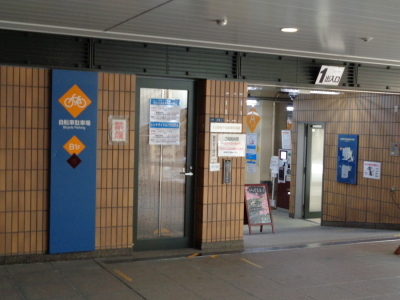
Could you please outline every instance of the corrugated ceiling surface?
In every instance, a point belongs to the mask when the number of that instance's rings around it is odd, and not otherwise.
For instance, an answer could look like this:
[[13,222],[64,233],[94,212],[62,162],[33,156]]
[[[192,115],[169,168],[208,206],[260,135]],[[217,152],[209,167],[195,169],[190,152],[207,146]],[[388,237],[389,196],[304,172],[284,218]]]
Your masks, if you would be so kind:
[[[116,0],[112,1],[86,0],[65,1],[57,0],[0,0],[0,28],[28,30],[112,39],[128,40],[186,46],[212,48],[296,56],[400,65],[400,36],[397,31],[400,24],[400,2],[396,0],[288,0],[281,1],[269,0],[163,0]],[[278,29],[289,26],[301,29],[297,34],[284,34]],[[224,27],[218,26],[215,21],[224,17],[228,18],[228,24]],[[363,37],[374,37],[371,42],[363,42]]]

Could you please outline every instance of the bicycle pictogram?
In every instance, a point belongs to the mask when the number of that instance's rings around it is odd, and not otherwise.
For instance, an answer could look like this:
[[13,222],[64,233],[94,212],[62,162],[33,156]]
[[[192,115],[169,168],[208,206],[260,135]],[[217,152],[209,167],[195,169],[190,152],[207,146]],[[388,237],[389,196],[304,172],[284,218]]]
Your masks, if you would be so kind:
[[76,105],[77,106],[80,108],[82,108],[86,107],[86,100],[82,98],[80,97],[82,96],[74,96],[77,94],[73,94],[70,98],[66,98],[64,101],[65,106],[69,108]]

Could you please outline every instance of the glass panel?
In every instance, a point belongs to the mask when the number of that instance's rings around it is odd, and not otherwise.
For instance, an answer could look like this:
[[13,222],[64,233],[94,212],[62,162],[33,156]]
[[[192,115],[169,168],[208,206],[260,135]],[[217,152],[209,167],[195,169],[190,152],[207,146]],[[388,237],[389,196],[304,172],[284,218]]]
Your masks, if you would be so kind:
[[[185,171],[186,161],[187,106],[188,94],[186,90],[173,90],[146,88],[140,88],[140,122],[139,161],[138,214],[138,239],[154,239],[162,237],[184,237],[184,231],[185,187],[185,175],[180,173]],[[151,98],[157,98],[180,99],[180,105],[181,111],[180,118],[180,145],[149,145],[149,111]]]
[[323,157],[324,135],[324,129],[320,129],[312,128],[312,135],[311,142],[312,140],[311,151],[311,167],[310,190],[310,199],[309,212],[320,212],[322,207],[322,189],[323,167]]

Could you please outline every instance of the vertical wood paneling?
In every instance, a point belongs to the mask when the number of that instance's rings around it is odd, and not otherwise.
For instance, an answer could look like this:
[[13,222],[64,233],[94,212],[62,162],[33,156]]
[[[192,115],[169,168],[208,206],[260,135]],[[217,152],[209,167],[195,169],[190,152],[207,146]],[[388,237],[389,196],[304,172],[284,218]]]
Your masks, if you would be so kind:
[[[323,221],[371,223],[376,224],[400,224],[399,211],[390,194],[390,187],[400,188],[400,157],[389,156],[390,143],[399,141],[400,118],[398,113],[394,113],[394,106],[400,106],[400,96],[396,95],[389,96],[376,94],[347,93],[336,97],[328,96],[318,96],[300,95],[294,102],[294,130],[298,121],[313,122],[312,114],[325,116],[320,121],[326,122],[324,169]],[[357,185],[350,185],[336,182],[337,138],[338,134],[359,134],[359,157]],[[371,161],[382,162],[381,180],[363,178],[362,169],[364,161]],[[290,213],[294,213],[295,191],[295,180],[291,181]],[[296,160],[296,147],[293,147],[293,156]],[[394,196],[395,200],[400,204],[398,197]]]
[[[127,248],[132,247],[133,233],[132,229],[133,223],[133,205],[134,201],[133,197],[134,155],[134,146],[135,86],[135,75],[99,73],[99,107],[98,116],[99,120],[98,137],[97,191],[96,212],[96,249],[108,249]],[[111,115],[125,116],[129,117],[129,142],[125,145],[109,145],[108,140],[108,117]]]
[[198,143],[200,146],[198,156],[201,165],[199,169],[199,179],[197,185],[197,192],[196,239],[196,243],[203,247],[207,243],[235,241],[241,241],[243,238],[243,210],[244,162],[244,158],[224,158],[232,161],[232,184],[223,184],[222,171],[224,157],[219,157],[218,160],[221,166],[221,171],[217,172],[209,172],[210,154],[210,135],[209,128],[210,124],[209,119],[213,117],[224,118],[224,122],[228,123],[238,123],[243,121],[243,109],[241,105],[244,103],[244,90],[248,88],[242,83],[238,83],[223,81],[208,80],[203,82],[199,100],[202,104],[200,109],[199,126],[200,130]]
[[36,254],[47,252],[48,216],[49,201],[48,196],[48,175],[49,133],[50,129],[49,118],[50,96],[49,85],[50,70],[1,66],[0,71],[0,204],[0,255]]

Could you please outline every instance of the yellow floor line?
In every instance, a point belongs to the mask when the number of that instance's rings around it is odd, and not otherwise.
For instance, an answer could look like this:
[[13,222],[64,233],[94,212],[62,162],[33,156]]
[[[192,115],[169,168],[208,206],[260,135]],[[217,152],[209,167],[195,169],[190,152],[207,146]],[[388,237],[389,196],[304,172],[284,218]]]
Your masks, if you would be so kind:
[[217,257],[217,255],[212,255],[209,257],[213,258]]
[[198,256],[199,254],[200,253],[195,253],[189,256],[188,257],[188,258],[192,258]]
[[123,278],[127,281],[132,282],[133,280],[129,277],[117,269],[114,269],[114,272]]
[[400,237],[400,235],[393,235],[396,237]]
[[243,258],[240,260],[242,260],[250,264],[259,268],[264,268],[262,266],[258,265],[247,260]]

